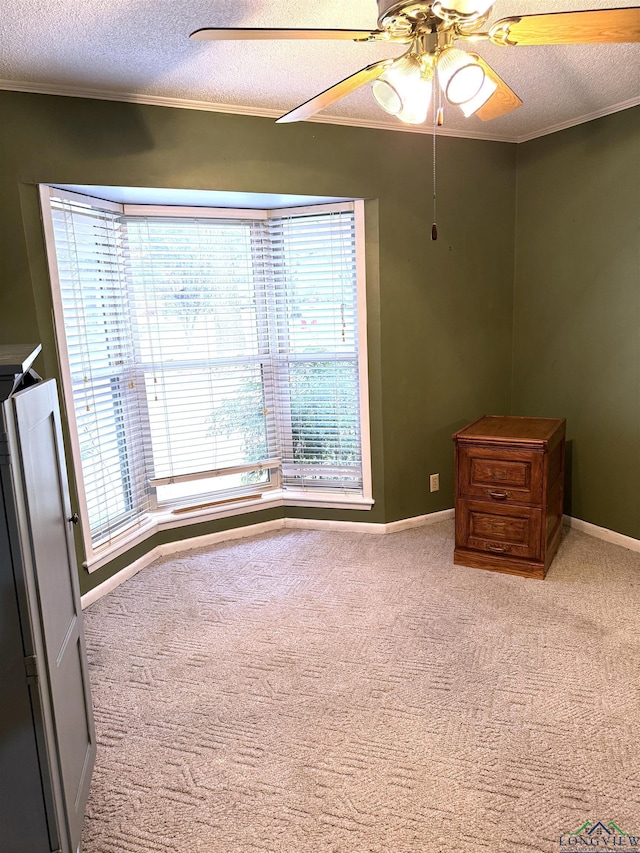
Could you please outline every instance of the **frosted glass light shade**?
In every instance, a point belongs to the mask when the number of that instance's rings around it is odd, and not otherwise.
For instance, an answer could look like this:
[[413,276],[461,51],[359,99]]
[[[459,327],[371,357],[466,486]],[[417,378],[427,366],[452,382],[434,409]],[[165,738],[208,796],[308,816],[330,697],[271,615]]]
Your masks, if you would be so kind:
[[461,105],[470,101],[478,95],[485,81],[485,72],[481,65],[470,55],[463,51],[456,48],[448,47],[441,53],[437,63],[438,75],[441,87],[448,101],[455,105]]
[[402,109],[402,100],[398,92],[392,83],[383,78],[379,78],[372,83],[372,89],[374,96],[380,107],[390,114],[395,115]]
[[401,111],[396,114],[396,117],[406,123],[413,124],[421,124],[426,121],[431,100],[432,88],[432,80],[426,81],[420,97],[410,98]]
[[465,117],[469,117],[484,105],[494,93],[497,88],[497,84],[486,75],[484,82],[480,90],[476,96],[470,100],[460,105],[460,107]]
[[432,92],[432,73],[424,68],[419,59],[411,54],[406,54],[397,60],[376,80],[372,84],[372,91],[377,102],[384,110],[407,123],[417,124],[426,121]]

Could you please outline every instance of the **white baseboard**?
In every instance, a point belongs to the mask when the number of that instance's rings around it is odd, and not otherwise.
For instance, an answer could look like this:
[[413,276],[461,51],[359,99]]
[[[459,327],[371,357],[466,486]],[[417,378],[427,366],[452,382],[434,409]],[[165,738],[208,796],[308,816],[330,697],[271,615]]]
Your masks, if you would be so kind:
[[636,552],[640,552],[640,540],[593,524],[582,520],[565,515],[563,519],[565,525],[579,531],[608,542]]
[[429,525],[454,518],[456,513],[453,508],[415,517],[404,519],[389,523],[385,525],[385,533],[396,533],[408,529]]
[[[115,589],[121,584],[161,557],[209,546],[225,541],[254,536],[280,529],[298,529],[379,534],[390,534],[435,523],[454,518],[454,508],[433,513],[400,520],[386,524],[294,518],[287,518],[254,524],[172,542],[158,546],[81,597],[81,603],[83,609]],[[563,516],[565,525],[584,533],[630,550],[640,552],[640,540],[569,516]]]
[[159,558],[168,555],[210,546],[219,542],[253,536],[284,528],[379,534],[388,534],[435,523],[454,517],[454,509],[442,511],[384,524],[378,524],[367,522],[358,522],[287,518],[249,525],[205,535],[175,541],[158,546],[82,596],[81,603],[83,609],[113,590]]
[[81,596],[82,610],[110,592],[161,557],[173,554],[210,546],[219,542],[253,536],[283,528],[285,524],[285,518],[249,525],[191,538],[179,540],[161,545],[156,547],[85,594]]
[[100,584],[81,596],[81,607],[84,609],[105,595],[109,593],[161,556],[160,548],[156,547]]
[[442,511],[401,520],[385,524],[379,524],[367,522],[359,522],[319,520],[300,518],[286,518],[284,526],[287,528],[336,531],[343,532],[355,532],[375,534],[387,534],[399,532],[403,530],[428,525],[454,517],[454,509],[449,509]]

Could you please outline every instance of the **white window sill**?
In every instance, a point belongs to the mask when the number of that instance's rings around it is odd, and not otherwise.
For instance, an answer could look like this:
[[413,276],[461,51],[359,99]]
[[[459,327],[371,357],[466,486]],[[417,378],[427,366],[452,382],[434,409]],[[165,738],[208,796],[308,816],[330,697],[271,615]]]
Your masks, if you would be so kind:
[[273,508],[289,507],[307,507],[333,509],[370,510],[375,500],[357,495],[341,494],[322,492],[312,493],[290,490],[275,490],[266,492],[260,498],[181,513],[177,515],[166,509],[148,513],[141,523],[117,536],[111,543],[102,547],[83,564],[89,573],[95,572],[119,556],[152,536],[158,532]]

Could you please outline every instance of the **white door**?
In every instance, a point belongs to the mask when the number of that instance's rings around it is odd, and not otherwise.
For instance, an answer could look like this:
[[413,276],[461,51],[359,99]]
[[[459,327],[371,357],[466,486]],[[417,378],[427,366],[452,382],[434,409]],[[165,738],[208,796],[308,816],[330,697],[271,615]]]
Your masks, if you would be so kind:
[[43,707],[45,733],[63,852],[76,853],[80,848],[83,818],[96,751],[95,737],[71,518],[71,512],[55,380],[48,380],[18,393],[12,398],[18,451],[12,463],[18,470],[22,496],[20,509],[23,553],[33,632]]

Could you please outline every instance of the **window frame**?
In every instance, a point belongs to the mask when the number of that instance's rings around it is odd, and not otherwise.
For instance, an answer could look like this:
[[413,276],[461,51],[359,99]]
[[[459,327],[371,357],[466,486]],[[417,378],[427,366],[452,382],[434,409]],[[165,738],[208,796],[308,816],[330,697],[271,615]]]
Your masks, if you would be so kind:
[[231,219],[266,219],[270,216],[300,215],[344,210],[344,203],[317,204],[266,210],[165,205],[123,204],[41,183],[39,190],[44,239],[51,285],[54,331],[61,382],[61,394],[69,428],[69,439],[77,496],[85,558],[83,565],[92,573],[158,531],[246,514],[274,507],[296,507],[367,510],[373,506],[368,370],[365,238],[365,205],[363,199],[353,199],[355,242],[356,288],[358,341],[357,346],[362,477],[362,494],[350,494],[318,490],[313,493],[288,487],[286,491],[281,488],[279,473],[269,466],[273,482],[260,498],[239,496],[218,503],[203,496],[203,502],[210,505],[190,511],[171,509],[152,499],[151,509],[121,532],[113,535],[106,544],[93,544],[88,522],[88,507],[82,472],[80,445],[68,353],[50,199],[54,197],[95,205],[122,215],[179,216]]

